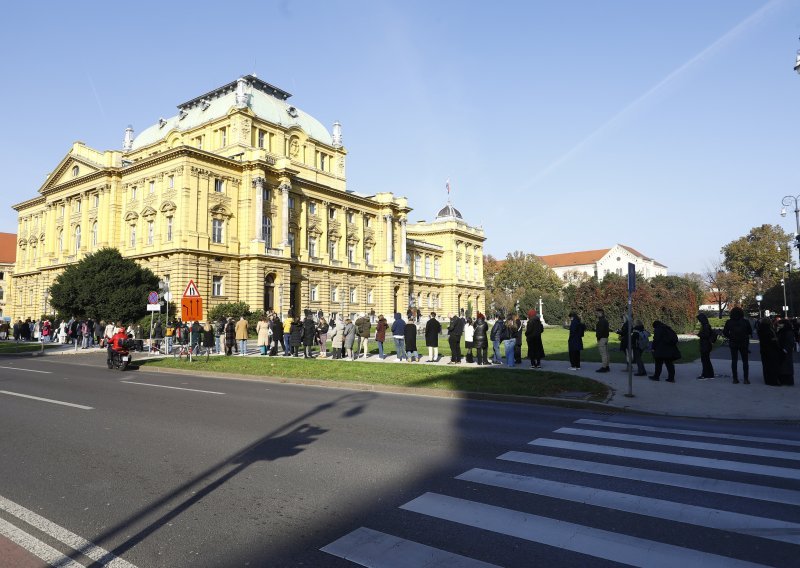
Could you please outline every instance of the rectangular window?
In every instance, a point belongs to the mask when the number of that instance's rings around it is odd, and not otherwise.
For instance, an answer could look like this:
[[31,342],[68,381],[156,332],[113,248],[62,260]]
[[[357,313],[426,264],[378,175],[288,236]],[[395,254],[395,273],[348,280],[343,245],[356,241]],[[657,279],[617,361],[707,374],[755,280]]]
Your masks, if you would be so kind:
[[350,224],[354,223],[354,213],[352,212],[348,212],[347,215],[347,223],[351,223]]
[[308,210],[310,214],[316,214],[316,205],[314,202],[310,202],[308,205]]
[[214,219],[212,222],[212,242],[214,243],[221,244],[223,241],[223,221],[219,219]]
[[329,219],[333,220],[336,216],[336,212],[335,208],[331,208],[333,207],[329,208]]
[[[75,203],[75,209],[77,213],[81,212],[81,201],[79,198]],[[135,192],[135,187],[134,190]]]
[[331,301],[336,304],[339,300],[338,299],[338,288],[334,286],[331,290]]
[[355,245],[351,244],[348,244],[347,250],[348,260],[351,264],[355,262]]
[[134,185],[131,189],[130,201],[131,200],[135,200],[137,196],[137,187],[135,186]]
[[172,241],[173,239],[173,217],[169,216],[171,217],[167,217],[167,229],[166,240],[168,241]]
[[308,249],[309,255],[312,259],[313,258],[317,256],[317,241],[315,237],[309,237],[308,244]]
[[99,206],[99,195],[95,194],[93,197],[93,206],[94,208],[98,208]]
[[219,129],[219,133],[220,147],[223,147],[227,145],[227,129],[228,128],[224,127]]
[[366,248],[365,251],[365,260],[367,265],[371,265],[372,263],[372,249],[370,248]]
[[155,192],[155,183],[154,181],[150,181],[149,184],[149,194],[154,194]]
[[168,179],[168,188],[172,189],[173,187],[174,189],[174,176],[169,176]]
[[0,271],[0,281],[3,281],[4,279],[4,272]]
[[223,276],[213,276],[212,281],[212,296],[223,296]]
[[262,191],[262,198],[265,203],[269,201],[270,199],[270,193],[268,188],[264,187]]
[[201,135],[194,138],[194,142],[196,147],[201,150],[203,149],[203,138],[205,138]]
[[258,148],[263,149],[264,147],[265,132],[261,130],[258,130],[257,140],[257,144]]
[[374,294],[372,289],[369,289],[367,293],[367,302],[368,304],[372,304],[374,300]]
[[224,192],[224,180],[216,178],[215,177],[214,184],[214,191],[219,193]]
[[428,254],[425,257],[425,277],[430,277],[431,267],[431,258]]
[[434,258],[434,278],[439,278],[440,276],[440,263],[438,258]]
[[421,275],[421,257],[419,254],[415,255],[414,272],[415,275]]
[[266,242],[266,246],[270,248],[271,242],[271,219],[267,216],[262,214],[262,239]]
[[324,171],[325,170],[326,162],[326,155],[321,153],[320,154],[320,169]]
[[295,256],[297,254],[296,247],[296,239],[295,234],[293,231],[289,231],[288,234],[288,239],[290,251],[291,255]]
[[313,285],[310,290],[310,302],[314,302],[318,301],[318,287],[317,285]]
[[291,196],[289,196],[288,201],[288,206],[291,210],[295,209],[295,198]]
[[134,225],[130,227],[130,246],[135,248],[136,244],[136,226]]
[[147,222],[147,228],[148,232],[147,237],[147,244],[151,246],[154,242],[154,220],[153,222],[152,220]]
[[331,261],[332,261],[336,259],[336,242],[333,240],[329,240],[329,256]]
[[366,228],[370,228],[371,226],[371,217],[367,216],[364,219],[364,224]]
[[461,266],[460,261],[457,260],[456,263],[456,276],[457,278],[461,278]]
[[350,289],[349,296],[349,300],[351,304],[357,303],[357,288],[355,287],[351,287]]
[[65,206],[66,205],[62,204],[60,206],[60,216],[63,217],[65,213]]

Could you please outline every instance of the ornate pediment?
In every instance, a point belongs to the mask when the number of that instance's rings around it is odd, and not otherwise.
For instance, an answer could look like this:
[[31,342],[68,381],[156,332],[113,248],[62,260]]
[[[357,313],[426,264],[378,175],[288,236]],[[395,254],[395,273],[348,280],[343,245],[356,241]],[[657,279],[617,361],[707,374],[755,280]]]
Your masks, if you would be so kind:
[[364,232],[364,241],[365,245],[374,246],[376,242],[374,229],[367,228]]
[[210,213],[212,218],[219,219],[227,219],[232,217],[232,213],[226,206],[222,204],[218,204],[210,209]]
[[102,165],[94,162],[87,158],[70,153],[65,156],[40,189],[39,192],[43,194],[52,188],[84,177],[102,170]]
[[156,210],[149,206],[147,206],[142,210],[141,215],[141,216],[145,218],[149,218],[153,217],[157,214]]
[[124,217],[124,220],[129,223],[134,223],[138,220],[139,216],[135,211],[128,211]]
[[160,211],[165,214],[174,214],[176,207],[175,203],[171,201],[164,201],[160,207]]

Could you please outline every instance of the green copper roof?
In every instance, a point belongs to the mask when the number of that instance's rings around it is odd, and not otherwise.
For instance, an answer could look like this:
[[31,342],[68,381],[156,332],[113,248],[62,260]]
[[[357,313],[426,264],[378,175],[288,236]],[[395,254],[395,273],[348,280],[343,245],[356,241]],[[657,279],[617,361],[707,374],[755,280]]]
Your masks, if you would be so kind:
[[[221,90],[213,91],[204,103],[200,98],[181,105],[179,114],[147,128],[137,135],[134,139],[132,147],[134,151],[162,140],[172,130],[186,131],[227,115],[230,109],[236,105],[236,92],[228,89],[226,93]],[[283,100],[260,90],[260,86],[265,83],[258,80],[250,85],[247,105],[256,116],[270,123],[287,128],[292,126],[299,127],[311,138],[328,145],[332,144],[331,134],[318,120]],[[279,94],[284,95],[282,90]]]

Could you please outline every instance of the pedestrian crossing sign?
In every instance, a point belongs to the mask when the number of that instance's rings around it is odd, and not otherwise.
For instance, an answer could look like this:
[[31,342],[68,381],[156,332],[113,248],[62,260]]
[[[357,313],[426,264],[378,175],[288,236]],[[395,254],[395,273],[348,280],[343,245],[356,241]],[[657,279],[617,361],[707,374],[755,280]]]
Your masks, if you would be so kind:
[[194,297],[200,297],[199,291],[192,279],[190,281],[185,290],[183,294],[183,298]]

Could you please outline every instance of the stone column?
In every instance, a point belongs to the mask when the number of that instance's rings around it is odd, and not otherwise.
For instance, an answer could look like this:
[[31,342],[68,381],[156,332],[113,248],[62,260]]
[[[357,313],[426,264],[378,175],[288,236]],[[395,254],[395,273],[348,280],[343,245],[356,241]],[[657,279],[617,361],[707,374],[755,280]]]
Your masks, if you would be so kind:
[[400,221],[401,235],[400,234],[401,243],[400,241],[401,251],[401,265],[407,269],[407,254],[406,247],[407,233],[406,235],[407,219],[403,217]]
[[288,239],[289,219],[289,194],[291,186],[287,178],[281,178],[281,184],[278,186],[282,194],[282,206],[281,229],[282,240],[281,241],[281,247],[284,248],[289,245]]
[[384,218],[386,221],[386,262],[392,263],[394,259],[393,250],[393,220],[392,215],[385,215]]
[[264,178],[259,176],[253,179],[252,183],[256,193],[254,203],[255,201],[255,236],[253,240],[257,242],[263,243],[264,240],[262,232],[264,211],[263,192],[265,180]]

